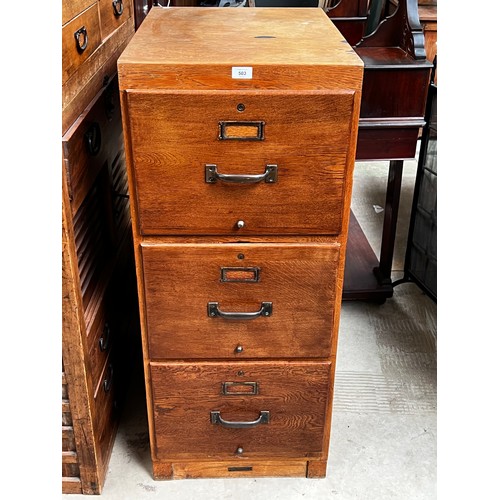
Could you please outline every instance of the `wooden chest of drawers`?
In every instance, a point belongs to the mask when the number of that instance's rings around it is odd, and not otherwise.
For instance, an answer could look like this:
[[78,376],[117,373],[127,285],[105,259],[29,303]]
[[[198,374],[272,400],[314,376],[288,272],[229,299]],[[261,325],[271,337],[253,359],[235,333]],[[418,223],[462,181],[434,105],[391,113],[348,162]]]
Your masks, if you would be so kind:
[[363,68],[361,61],[321,9],[283,9],[153,8],[117,63],[124,124],[141,321],[153,472],[155,478],[278,476],[322,477],[326,472],[337,339]]
[[[128,377],[126,366],[130,364],[133,338],[139,332],[134,316],[137,306],[132,249],[128,192],[117,82],[116,76],[95,98],[63,138],[64,169],[63,176],[63,328],[62,345],[63,367],[63,492],[92,494],[101,493],[117,427],[119,411]],[[112,113],[109,105],[114,102]]]
[[127,378],[133,351],[134,336],[138,336],[137,308],[128,189],[116,64],[117,58],[134,33],[134,21],[131,0],[63,0],[62,5],[62,293],[62,489],[63,493],[99,494],[102,490],[117,428],[120,406],[127,387]]
[[134,32],[134,21],[132,0],[62,0],[62,133],[65,134],[70,127],[105,84],[106,80],[116,73],[116,61]]

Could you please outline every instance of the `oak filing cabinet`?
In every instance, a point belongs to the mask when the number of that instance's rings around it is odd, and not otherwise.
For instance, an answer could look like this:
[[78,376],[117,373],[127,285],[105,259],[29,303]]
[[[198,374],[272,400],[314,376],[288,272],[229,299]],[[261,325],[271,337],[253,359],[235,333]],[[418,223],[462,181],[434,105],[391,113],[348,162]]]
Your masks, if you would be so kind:
[[210,8],[153,8],[119,59],[118,72],[126,148],[140,308],[153,474],[156,479],[209,477],[293,476],[322,477],[326,474],[340,306],[363,68],[362,63],[321,9],[297,8],[224,9]]

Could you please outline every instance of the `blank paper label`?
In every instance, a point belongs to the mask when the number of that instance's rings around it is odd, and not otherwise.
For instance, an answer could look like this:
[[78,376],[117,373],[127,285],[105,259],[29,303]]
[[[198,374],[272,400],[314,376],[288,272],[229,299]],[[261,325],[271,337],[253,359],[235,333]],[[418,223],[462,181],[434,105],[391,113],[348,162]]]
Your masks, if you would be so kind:
[[252,79],[252,75],[253,69],[252,67],[232,67],[232,78],[235,79]]

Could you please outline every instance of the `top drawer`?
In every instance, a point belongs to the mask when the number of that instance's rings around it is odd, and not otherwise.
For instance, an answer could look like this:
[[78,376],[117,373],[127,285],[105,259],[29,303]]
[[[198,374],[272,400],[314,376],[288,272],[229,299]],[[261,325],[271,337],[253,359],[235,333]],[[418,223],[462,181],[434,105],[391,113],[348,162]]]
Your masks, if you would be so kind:
[[291,92],[281,91],[178,91],[170,92],[126,91],[121,96],[125,98],[128,112],[132,170],[135,182],[140,232],[145,235],[207,234],[211,235],[304,234],[337,234],[341,231],[344,208],[344,184],[349,150],[354,92],[310,91]]
[[101,42],[101,37],[98,7],[96,3],[62,27],[62,83],[63,85],[78,68],[99,46]]
[[102,39],[105,40],[108,36],[125,22],[131,15],[131,5],[130,7],[131,0],[99,0],[99,11],[101,22]]
[[96,3],[96,0],[62,0],[62,25],[64,25],[91,5],[91,4]]

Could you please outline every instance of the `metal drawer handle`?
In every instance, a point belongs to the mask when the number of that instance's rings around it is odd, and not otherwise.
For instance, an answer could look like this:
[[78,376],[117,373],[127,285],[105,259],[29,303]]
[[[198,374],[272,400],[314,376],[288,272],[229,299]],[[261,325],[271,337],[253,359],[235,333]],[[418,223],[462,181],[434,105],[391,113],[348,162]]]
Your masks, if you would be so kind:
[[85,26],[83,26],[75,32],[74,35],[76,42],[78,52],[81,53],[87,48],[88,42],[88,34]]
[[216,164],[205,164],[205,183],[215,183],[219,180],[224,182],[240,184],[252,184],[259,183],[263,181],[266,183],[273,183],[277,182],[278,166],[275,164],[270,164],[266,165],[265,172],[262,174],[250,174],[246,175],[234,174],[223,174],[218,172]]
[[268,317],[272,315],[272,308],[273,310],[272,302],[261,302],[261,306],[259,310],[254,312],[224,312],[219,309],[219,302],[208,302],[207,306],[207,310],[208,316],[213,318],[220,317],[224,319],[241,320],[250,320],[255,319],[262,316],[264,317]]
[[111,388],[112,385],[114,372],[112,364],[110,363],[108,367],[108,376],[104,379],[103,384],[103,388],[105,393],[109,392]]
[[101,352],[105,352],[108,349],[110,341],[110,328],[108,323],[106,322],[104,326],[102,335],[99,339],[99,347]]
[[89,126],[88,130],[85,132],[84,137],[86,145],[88,151],[91,156],[96,156],[100,152],[101,146],[101,133],[99,124],[96,122],[92,122]]
[[227,428],[251,428],[261,424],[268,424],[270,419],[270,411],[260,411],[260,415],[258,419],[253,421],[242,422],[234,421],[228,421],[223,419],[220,414],[220,411],[211,411],[210,420],[211,418],[211,423],[217,425],[217,424]]
[[[123,0],[113,0],[112,5],[113,3],[113,8],[115,16],[119,16],[122,15],[123,11],[124,11]],[[118,5],[120,6],[118,9]]]

